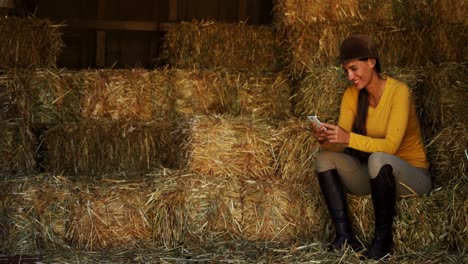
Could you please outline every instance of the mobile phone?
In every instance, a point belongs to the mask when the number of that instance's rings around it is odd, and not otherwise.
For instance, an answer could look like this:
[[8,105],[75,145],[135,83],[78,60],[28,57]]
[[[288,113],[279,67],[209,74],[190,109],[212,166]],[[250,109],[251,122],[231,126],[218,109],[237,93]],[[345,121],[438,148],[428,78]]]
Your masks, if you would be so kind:
[[316,115],[312,115],[314,116],[308,116],[308,119],[317,126],[321,127],[325,130],[327,130],[322,124],[321,122]]

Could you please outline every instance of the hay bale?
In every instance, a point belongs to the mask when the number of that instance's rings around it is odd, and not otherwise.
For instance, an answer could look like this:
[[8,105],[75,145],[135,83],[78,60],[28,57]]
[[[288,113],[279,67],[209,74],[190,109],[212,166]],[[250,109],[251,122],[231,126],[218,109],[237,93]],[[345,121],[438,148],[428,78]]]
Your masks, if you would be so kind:
[[0,122],[17,122],[25,119],[30,114],[30,110],[25,107],[26,103],[26,96],[18,86],[12,77],[8,74],[0,74]]
[[428,34],[428,27],[423,26],[381,25],[373,23],[359,24],[337,24],[321,23],[312,25],[286,29],[284,33],[288,46],[288,56],[287,61],[290,74],[295,77],[299,77],[305,72],[313,69],[318,66],[331,65],[338,65],[339,47],[340,43],[351,33],[358,32],[370,35],[376,41],[379,51],[381,62],[384,67],[393,66],[401,66],[424,65],[431,60],[430,55],[430,51],[427,51]]
[[151,240],[151,226],[145,214],[146,210],[145,204],[148,196],[151,194],[151,181],[144,178],[134,178],[131,180],[108,178],[103,178],[95,181],[86,181],[78,182],[73,186],[74,200],[70,207],[70,218],[69,227],[67,231],[67,237],[73,246],[79,249],[90,250],[102,249],[130,245],[134,246],[140,243]]
[[443,205],[440,210],[445,210],[446,214],[445,215],[447,219],[447,235],[443,238],[444,244],[449,250],[461,253],[465,251],[468,245],[468,187],[466,173],[464,179],[455,184],[444,187],[445,191],[445,195],[440,195],[437,200]]
[[240,238],[242,233],[242,220],[243,214],[242,197],[242,184],[238,178],[226,176],[215,177],[198,175],[195,175],[184,180],[181,184],[185,184],[187,193],[186,204],[186,210],[188,218],[187,231],[191,241],[195,242],[231,240]]
[[466,63],[468,60],[468,48],[465,41],[468,37],[468,25],[446,24],[433,24],[429,29],[431,34],[426,39],[429,44],[427,48],[429,53],[432,55],[431,61],[435,63],[453,62]]
[[233,177],[209,177],[202,175],[185,174],[178,176],[167,178],[160,184],[156,184],[157,188],[151,195],[147,203],[147,214],[152,225],[154,242],[167,248],[174,248],[183,245],[200,245],[210,241],[222,241],[228,239],[236,239],[240,238],[242,217],[241,192],[242,186],[238,179]]
[[48,20],[31,17],[23,18],[11,16],[11,17],[2,16],[0,19],[0,39],[5,40],[0,42],[0,68],[18,68],[41,67],[55,67],[57,58],[60,54],[64,45],[61,37],[62,33],[61,29],[63,25],[54,25]]
[[468,5],[465,0],[433,0],[433,9],[434,15],[438,22],[444,23],[468,25],[468,18],[466,14],[468,14]]
[[280,141],[279,147],[276,151],[277,160],[276,167],[277,174],[281,176],[282,179],[290,181],[307,182],[314,178],[316,167],[316,156],[320,150],[320,146],[315,139],[310,122],[306,120],[295,119],[291,119],[278,125],[281,127],[279,139]]
[[[443,186],[434,189],[430,194],[423,197],[409,197],[399,198],[396,204],[397,212],[393,227],[395,250],[394,255],[410,254],[427,250],[444,250],[462,252],[466,245],[468,233],[467,224],[468,220],[467,213],[467,181],[465,168],[464,174],[449,182],[444,182]],[[354,230],[358,238],[367,245],[371,242],[374,232],[374,218],[372,200],[370,196],[357,196],[348,194],[348,206]],[[321,220],[316,228],[320,230],[313,239],[321,242],[333,240],[334,234],[334,227],[319,189],[316,173],[313,173],[314,180],[311,184],[312,192],[316,194],[311,201],[314,208],[314,212]]]
[[140,121],[144,122],[170,115],[172,111],[172,106],[168,97],[169,83],[169,77],[165,69],[150,71],[136,68],[138,69],[118,70],[87,70],[78,72],[77,76],[81,80],[83,97],[81,104],[82,110],[82,116],[86,119],[104,119],[117,120]]
[[6,72],[5,76],[0,79],[1,84],[10,95],[15,108],[21,118],[29,122],[33,125],[40,124],[48,125],[63,122],[69,122],[78,120],[80,116],[80,82],[78,77],[72,73],[64,70],[48,69],[26,70],[13,69]]
[[339,67],[318,67],[311,71],[299,82],[297,91],[293,99],[295,101],[294,112],[297,116],[316,115],[324,122],[337,122],[338,118],[341,101],[341,98],[348,83],[342,69]]
[[231,83],[229,83],[230,76],[229,72],[222,70],[171,70],[171,81],[173,85],[171,89],[169,97],[175,102],[175,111],[181,115],[189,118],[198,115],[220,114],[224,113],[239,112],[235,108],[235,104],[237,100],[237,92]]
[[45,249],[58,249],[67,248],[66,239],[68,221],[70,212],[68,208],[72,195],[70,189],[71,182],[63,177],[43,174],[38,175],[16,178],[9,177],[2,180],[2,189],[6,191],[2,193],[2,199],[4,210],[3,222],[4,232],[3,247],[6,253],[11,255],[18,254],[38,254]]
[[[394,239],[393,237],[395,254],[405,254],[417,252],[430,248],[448,247],[446,241],[454,239],[449,235],[449,230],[453,228],[459,230],[464,228],[455,227],[452,223],[454,217],[446,212],[446,208],[452,201],[446,200],[451,194],[451,190],[442,190],[438,189],[433,191],[428,197],[415,197],[398,199],[396,205],[397,212],[395,218],[393,229]],[[358,238],[367,246],[371,241],[374,234],[374,216],[371,196],[360,196],[348,195],[348,199],[349,209],[353,224],[354,230]],[[329,240],[333,238],[334,232],[330,232]],[[466,206],[459,202],[458,206],[463,206],[466,212]],[[325,207],[326,203],[321,203]]]
[[331,1],[305,0],[287,0],[285,1],[275,1],[274,11],[275,21],[277,24],[285,26],[292,26],[300,24],[308,24],[327,21],[334,22],[359,21],[363,19],[362,15],[359,9],[359,0]]
[[274,12],[275,23],[281,27],[287,27],[313,24],[322,22],[343,23],[366,23],[370,22],[379,23],[392,23],[395,21],[413,23],[429,22],[430,8],[425,1],[403,0],[404,1],[386,0],[339,0],[324,1],[314,0],[284,0],[284,1],[275,1]]
[[31,127],[26,124],[19,122],[0,122],[0,173],[17,174],[33,173],[37,168],[36,150],[38,146],[36,137],[32,132]]
[[468,181],[467,167],[468,159],[467,161],[466,151],[468,151],[468,128],[466,123],[457,123],[446,127],[433,137],[431,141],[426,146],[431,167],[431,171],[435,186],[446,186]]
[[283,119],[289,115],[290,103],[289,99],[291,87],[291,83],[284,73],[267,73],[263,74],[253,73],[253,74],[237,72],[236,73],[221,69],[211,70],[182,70],[179,69],[170,71],[171,76],[172,88],[169,96],[175,103],[176,112],[181,116],[190,118],[199,115],[226,114],[236,116],[241,115],[254,118],[277,119]]
[[41,139],[44,150],[44,159],[43,166],[47,172],[60,173],[64,172],[77,175],[96,175],[104,173],[146,171],[163,166],[175,168],[182,165],[184,155],[179,146],[185,135],[169,121],[159,119],[151,122],[94,121],[89,121],[78,123],[67,123],[50,128],[42,134]]
[[284,73],[280,73],[278,74],[265,74],[261,75],[255,74],[240,74],[232,76],[239,95],[239,106],[241,115],[247,116],[255,118],[260,118],[272,120],[280,120],[285,119],[290,116],[291,103],[289,99],[290,97],[292,84]]
[[193,119],[190,130],[187,134],[189,134],[189,139],[184,145],[188,149],[189,157],[188,167],[193,172],[205,175],[225,175],[238,177],[257,178],[273,174],[275,158],[273,151],[278,136],[275,129],[265,124],[258,121],[245,118],[233,118],[217,116],[212,117],[200,116]]
[[431,66],[425,68],[424,83],[426,92],[422,98],[424,106],[424,122],[425,126],[432,136],[440,132],[443,128],[458,122],[463,123],[468,123],[468,109],[466,109],[466,98],[468,98],[468,70],[467,65],[455,63],[447,63]]
[[211,21],[194,21],[192,22],[183,22],[170,29],[165,36],[163,56],[167,63],[175,68],[190,69],[212,69],[220,67],[236,71],[261,72],[271,72],[280,69],[279,48],[275,38],[275,31],[272,27],[264,26],[250,26],[243,22],[236,24],[223,23]]
[[243,219],[242,223],[244,236],[247,240],[260,241],[293,241],[301,237],[308,237],[317,230],[316,227],[320,221],[320,216],[316,213],[315,208],[311,207],[311,201],[308,195],[306,194],[302,185],[294,184],[287,182],[276,177],[264,177],[264,178],[247,181],[243,195]]
[[[188,217],[186,207],[187,191],[183,179],[188,176],[184,175],[174,175],[174,177],[166,177],[161,180],[155,182],[156,188],[152,192],[147,201],[145,207],[147,217],[152,229],[152,240],[158,245],[162,245],[166,248],[174,248],[184,243],[188,239],[186,229],[187,219]],[[179,176],[182,180],[178,178]]]
[[6,88],[0,95],[0,102],[5,108],[2,116],[18,116],[29,121],[34,125],[54,125],[66,122],[74,122],[84,119],[96,119],[142,121],[150,121],[156,118],[173,116],[173,104],[168,97],[169,87],[169,77],[166,69],[162,69],[150,71],[141,69],[117,70],[93,70],[69,71],[62,69],[39,69],[37,70],[9,70],[0,79],[0,86]]

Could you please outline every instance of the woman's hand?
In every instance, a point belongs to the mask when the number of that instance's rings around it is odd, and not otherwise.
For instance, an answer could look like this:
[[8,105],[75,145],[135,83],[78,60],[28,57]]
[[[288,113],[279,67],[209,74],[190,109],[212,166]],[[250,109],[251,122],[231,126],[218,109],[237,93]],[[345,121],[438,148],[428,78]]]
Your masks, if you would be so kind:
[[312,128],[314,129],[315,135],[315,136],[317,140],[320,144],[323,144],[327,139],[326,129],[322,126],[318,126],[313,123],[311,123]]
[[326,134],[326,140],[331,143],[342,144],[349,144],[350,135],[351,134],[339,126],[325,123],[322,123],[323,127],[327,128],[325,129],[327,130],[323,132]]

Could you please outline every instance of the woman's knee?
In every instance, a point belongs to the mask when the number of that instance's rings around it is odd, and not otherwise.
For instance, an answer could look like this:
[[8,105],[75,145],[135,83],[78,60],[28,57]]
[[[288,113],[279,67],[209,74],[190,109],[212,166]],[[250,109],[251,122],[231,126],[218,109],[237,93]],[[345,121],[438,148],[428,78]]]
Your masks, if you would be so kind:
[[374,152],[369,156],[368,163],[369,174],[371,178],[375,178],[383,166],[388,164],[391,165],[390,158],[393,155],[383,152]]
[[320,172],[328,171],[329,170],[336,169],[335,160],[336,153],[335,152],[327,151],[323,151],[319,153],[318,154],[316,160],[317,167],[317,171]]

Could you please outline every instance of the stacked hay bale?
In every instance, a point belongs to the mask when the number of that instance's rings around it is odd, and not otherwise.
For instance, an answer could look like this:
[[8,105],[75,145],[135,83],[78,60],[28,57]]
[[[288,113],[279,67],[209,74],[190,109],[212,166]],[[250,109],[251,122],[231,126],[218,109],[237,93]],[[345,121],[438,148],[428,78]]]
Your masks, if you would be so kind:
[[164,46],[164,53],[163,57],[168,64],[180,69],[205,69],[224,68],[233,71],[258,72],[275,72],[281,69],[281,50],[277,43],[275,29],[269,26],[251,26],[243,22],[236,24],[211,21],[194,21],[190,22],[182,22],[167,32],[165,39]]
[[21,97],[22,117],[30,126],[42,143],[38,154],[41,162],[40,167],[47,172],[92,175],[109,172],[139,171],[153,169],[163,165],[169,167],[177,167],[180,154],[177,148],[181,137],[173,133],[177,126],[173,119],[174,114],[173,105],[169,96],[169,78],[166,69],[152,70],[135,69],[127,70],[96,70],[68,71],[60,69],[36,69],[38,70],[8,71],[2,81],[6,91],[17,91],[16,99]]
[[[226,234],[235,239],[288,241],[297,239],[297,234],[310,233],[313,229],[310,225],[319,220],[307,221],[297,216],[309,212],[310,218],[315,217],[309,211],[307,191],[303,185],[290,189],[286,187],[287,178],[296,180],[291,167],[286,164],[295,155],[306,155],[311,148],[289,145],[288,137],[299,130],[307,131],[304,120],[292,119],[290,95],[292,83],[288,75],[280,71],[282,55],[279,51],[281,46],[272,27],[249,26],[244,23],[230,24],[215,22],[182,23],[168,32],[165,42],[165,51],[167,62],[174,67],[175,76],[173,93],[176,103],[176,111],[189,120],[188,139],[184,145],[187,152],[187,168],[195,181],[204,181],[205,185],[224,186],[220,181],[229,182],[228,186],[236,186],[233,190],[202,194],[198,192],[214,192],[208,188],[188,187],[199,196],[212,200],[209,204],[218,209],[208,214],[215,214],[206,219],[206,209],[201,208],[184,218],[198,217],[202,219],[190,222],[199,226],[194,229],[206,231],[203,236],[199,231],[198,240],[205,240],[226,238]],[[193,238],[184,238],[178,233],[168,237],[165,244],[174,245],[185,241],[193,241]],[[185,185],[170,190],[166,195],[181,197],[187,190]],[[268,204],[262,200],[265,196],[272,196]],[[174,209],[162,204],[165,210]],[[298,152],[291,154],[290,149]],[[282,167],[279,160],[283,161]]]
[[[24,90],[13,82],[11,75],[20,76],[26,68],[45,67],[55,67],[57,58],[61,51],[63,44],[61,37],[61,25],[53,25],[50,21],[34,18],[2,17],[0,19],[0,36],[2,40],[0,44],[0,156],[0,173],[8,173],[21,174],[33,172],[37,166],[37,161],[35,155],[38,140],[34,134],[29,117],[31,113],[28,100]],[[3,73],[7,70],[13,73],[7,76]]]
[[[57,173],[64,172],[70,174],[99,175],[104,173],[146,171],[157,168],[162,165],[168,167],[178,167],[179,154],[177,149],[181,136],[173,133],[178,127],[172,119],[173,115],[172,105],[168,95],[169,86],[168,75],[164,69],[155,70],[131,69],[129,70],[87,70],[63,73],[54,72],[60,78],[71,77],[67,82],[53,82],[53,79],[44,79],[44,86],[48,87],[50,98],[47,102],[39,97],[31,98],[42,108],[53,112],[57,108],[68,114],[68,118],[53,118],[52,123],[37,122],[37,126],[42,128],[41,136],[42,146],[41,156],[43,160],[42,164],[46,171]],[[68,102],[71,108],[64,109],[63,99],[68,97],[76,100]],[[33,91],[40,82],[28,82],[28,89]],[[32,79],[40,76],[40,72],[35,72]],[[58,116],[52,114],[48,116]]]
[[[165,59],[172,68],[152,70],[86,70],[74,72],[54,69],[44,69],[27,72],[11,71],[0,82],[9,94],[1,98],[3,115],[12,120],[22,118],[41,138],[39,158],[42,169],[56,175],[65,172],[66,176],[36,175],[24,178],[4,178],[0,186],[9,192],[0,194],[0,236],[2,252],[10,254],[32,254],[51,249],[74,248],[87,251],[160,245],[166,248],[175,248],[228,240],[271,241],[290,242],[300,239],[323,241],[331,236],[330,223],[315,176],[315,156],[320,149],[304,116],[317,113],[324,121],[336,122],[339,102],[346,81],[334,62],[339,42],[353,29],[376,34],[387,58],[386,64],[413,67],[391,68],[386,72],[410,84],[418,104],[426,106],[419,113],[422,118],[444,115],[440,122],[424,122],[434,127],[427,135],[438,154],[431,159],[442,166],[437,173],[447,177],[456,170],[459,175],[427,197],[399,200],[395,231],[397,252],[408,253],[433,247],[460,251],[466,247],[467,236],[466,199],[466,161],[460,151],[467,148],[463,120],[446,121],[454,116],[452,98],[428,99],[447,84],[442,78],[425,74],[428,68],[416,68],[432,59],[422,47],[434,40],[423,38],[433,15],[421,1],[384,1],[383,8],[374,1],[291,1],[277,2],[277,28],[208,22],[181,23],[167,32],[165,44]],[[356,230],[362,240],[369,241],[373,222],[370,197],[350,197],[350,206]],[[459,56],[460,48],[456,42],[441,48],[436,62]],[[446,78],[454,86],[466,92],[466,79]],[[287,73],[279,71],[283,66],[282,44],[289,50]],[[455,77],[467,70],[465,65],[457,64]],[[434,99],[442,103],[441,113],[432,106]],[[18,141],[18,134],[9,131],[10,141]],[[183,168],[175,173],[159,167]],[[20,168],[25,160],[8,162]],[[287,38],[278,38],[277,31],[287,32]],[[9,146],[3,153],[10,153],[14,146]],[[394,55],[412,46],[400,56]],[[404,11],[414,16],[402,17]],[[444,144],[454,147],[448,150]]]
[[163,186],[161,179],[170,177],[175,178],[170,171],[157,171],[147,175],[136,174],[123,177],[117,174],[94,178],[57,176],[46,174],[32,175],[20,177],[6,177],[2,179],[2,187],[6,188],[2,195],[2,221],[1,246],[3,254],[24,254],[28,255],[41,254],[50,250],[63,250],[72,247],[76,249],[89,251],[94,250],[110,249],[114,247],[134,247],[150,242],[153,234],[149,218],[147,201],[157,187]]
[[[466,45],[462,39],[466,39],[467,29],[466,16],[458,16],[468,8],[460,1],[377,1],[372,0],[358,1],[339,1],[287,0],[274,2],[275,24],[279,33],[286,41],[285,46],[289,54],[285,56],[289,74],[297,85],[294,87],[292,107],[294,114],[299,117],[316,113],[324,121],[333,123],[337,122],[341,97],[348,84],[337,59],[340,42],[352,32],[361,32],[371,35],[376,41],[380,49],[381,61],[386,74],[407,83],[412,90],[421,122],[426,143],[436,190],[426,198],[399,199],[395,231],[397,252],[411,252],[429,248],[461,251],[466,245],[466,217],[461,217],[455,208],[461,208],[461,213],[466,211],[466,153],[467,144],[464,125],[466,114],[463,106],[467,90],[466,67],[467,54]],[[364,241],[370,239],[373,216],[369,197],[351,197],[350,204],[356,230]],[[295,137],[292,141],[303,142],[303,137]],[[312,181],[312,186],[318,193],[318,184]],[[317,195],[315,202],[323,205]],[[440,214],[448,207],[449,213]]]
[[0,39],[5,40],[0,43],[0,69],[12,68],[47,67],[55,67],[57,59],[62,50],[64,44],[61,37],[62,34],[61,29],[62,25],[54,25],[49,20],[30,17],[28,18],[22,18],[11,16],[2,16],[0,19]]

